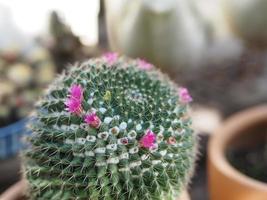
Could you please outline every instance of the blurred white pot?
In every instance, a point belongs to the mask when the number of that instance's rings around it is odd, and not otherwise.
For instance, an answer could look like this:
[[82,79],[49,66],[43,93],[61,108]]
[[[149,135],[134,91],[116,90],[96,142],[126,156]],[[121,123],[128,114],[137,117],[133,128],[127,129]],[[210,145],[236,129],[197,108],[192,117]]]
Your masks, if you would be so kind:
[[192,0],[137,0],[133,1],[129,0],[106,0],[105,3],[106,8],[107,26],[110,46],[112,50],[134,57],[139,57],[144,58],[153,63],[163,68],[166,67],[175,67],[175,70],[196,67],[200,65],[201,59],[206,45],[204,24],[200,17]]
[[249,43],[257,45],[267,45],[267,1],[265,0],[223,0],[225,17],[226,17],[231,28],[234,32]]

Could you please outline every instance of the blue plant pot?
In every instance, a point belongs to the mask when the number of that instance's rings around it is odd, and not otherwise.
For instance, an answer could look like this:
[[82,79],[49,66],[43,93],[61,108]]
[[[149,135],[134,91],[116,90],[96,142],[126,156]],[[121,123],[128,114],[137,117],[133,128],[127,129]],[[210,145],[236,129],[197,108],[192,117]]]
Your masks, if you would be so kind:
[[29,119],[28,118],[24,118],[24,119],[2,128],[0,128],[0,159],[5,159],[14,155],[20,151],[23,147],[22,140],[21,142],[21,137],[27,134],[31,134],[29,133],[31,132],[26,129],[26,124]]

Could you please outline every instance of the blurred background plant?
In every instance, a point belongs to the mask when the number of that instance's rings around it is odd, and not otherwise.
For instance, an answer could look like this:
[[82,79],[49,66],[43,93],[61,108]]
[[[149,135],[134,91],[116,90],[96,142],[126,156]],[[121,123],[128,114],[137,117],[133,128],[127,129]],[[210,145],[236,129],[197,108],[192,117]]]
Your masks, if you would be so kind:
[[183,69],[200,67],[202,57],[207,44],[207,39],[208,24],[203,20],[194,3],[192,0],[183,0],[179,1],[173,0],[162,1],[158,0],[154,1],[144,0],[133,1],[127,0],[120,0],[110,1],[106,0],[105,3],[106,7],[107,27],[110,45],[112,50],[120,52],[133,57],[143,57],[149,61],[156,64],[162,68],[171,67],[178,70],[182,68]]
[[46,50],[41,47],[36,47],[32,46],[27,49],[23,50],[15,49],[11,49],[4,51],[0,51],[0,127],[7,125],[20,119],[24,117],[30,113],[32,109],[34,104],[41,92],[44,87],[54,78],[55,68],[50,56]]

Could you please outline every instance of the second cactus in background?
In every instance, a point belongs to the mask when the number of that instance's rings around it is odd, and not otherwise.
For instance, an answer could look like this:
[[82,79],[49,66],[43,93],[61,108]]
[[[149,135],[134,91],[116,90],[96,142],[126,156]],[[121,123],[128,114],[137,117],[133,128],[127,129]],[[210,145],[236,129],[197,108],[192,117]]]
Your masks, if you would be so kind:
[[109,40],[112,50],[121,52],[132,57],[142,57],[156,64],[162,68],[168,68],[174,71],[193,68],[201,65],[201,59],[206,46],[205,24],[198,12],[193,1],[178,1],[174,0],[162,1],[140,0],[136,1],[122,0],[109,1],[105,1],[106,9],[107,25]]

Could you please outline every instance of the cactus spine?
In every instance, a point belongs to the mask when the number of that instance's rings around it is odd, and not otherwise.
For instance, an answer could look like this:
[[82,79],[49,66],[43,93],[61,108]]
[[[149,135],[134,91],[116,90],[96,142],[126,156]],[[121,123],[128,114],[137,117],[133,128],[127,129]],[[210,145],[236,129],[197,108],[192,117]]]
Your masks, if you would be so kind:
[[175,199],[187,184],[191,174],[195,157],[196,140],[191,127],[191,121],[187,114],[187,103],[192,99],[185,88],[179,88],[165,76],[151,65],[143,60],[134,60],[109,53],[100,58],[91,59],[78,66],[74,66],[56,79],[42,99],[38,102],[35,114],[33,114],[33,121],[30,125],[33,134],[29,139],[30,147],[24,154],[24,167],[25,175],[28,181],[30,198],[35,199],[75,199],[110,200],[119,199],[124,200]]

